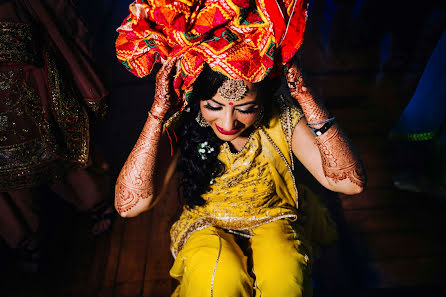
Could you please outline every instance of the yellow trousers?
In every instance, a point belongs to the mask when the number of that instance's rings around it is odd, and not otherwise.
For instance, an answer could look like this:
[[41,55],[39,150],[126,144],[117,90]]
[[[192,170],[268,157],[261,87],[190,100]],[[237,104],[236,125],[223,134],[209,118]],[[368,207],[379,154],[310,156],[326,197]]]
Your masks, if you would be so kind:
[[193,297],[252,297],[291,297],[312,296],[312,290],[310,274],[309,249],[302,241],[290,222],[286,220],[278,220],[252,229],[252,236],[243,250],[236,241],[237,237],[218,228],[210,227],[194,232],[178,255],[170,271],[170,275],[181,282],[171,297]]

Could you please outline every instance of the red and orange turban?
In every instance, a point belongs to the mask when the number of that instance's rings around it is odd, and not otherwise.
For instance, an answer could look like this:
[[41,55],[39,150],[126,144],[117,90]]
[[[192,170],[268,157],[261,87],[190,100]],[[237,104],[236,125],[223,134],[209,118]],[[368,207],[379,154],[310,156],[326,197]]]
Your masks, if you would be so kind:
[[307,0],[138,0],[130,5],[130,14],[118,29],[119,35],[116,42],[117,57],[133,74],[142,77],[149,74],[156,63],[161,63],[175,56],[180,56],[181,68],[174,78],[174,89],[179,97],[186,99],[194,81],[202,70],[205,62],[214,70],[234,79],[241,79],[252,82],[258,82],[275,72],[289,61],[297,51],[302,43],[306,22]]

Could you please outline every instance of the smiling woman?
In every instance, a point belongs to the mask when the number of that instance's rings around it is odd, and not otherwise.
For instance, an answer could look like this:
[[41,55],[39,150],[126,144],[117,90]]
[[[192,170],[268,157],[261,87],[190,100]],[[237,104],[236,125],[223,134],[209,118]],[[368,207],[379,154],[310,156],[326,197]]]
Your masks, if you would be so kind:
[[[213,98],[206,100],[200,102],[200,111],[203,117],[219,138],[226,141],[230,141],[234,146],[243,142],[246,141],[247,137],[246,133],[256,121],[259,115],[259,98],[257,98],[257,90],[252,83],[246,83],[241,81],[244,87],[249,91],[234,104],[234,100],[223,97],[219,91],[223,86],[219,88]],[[231,82],[228,80],[224,82]]]
[[[365,181],[362,165],[347,139],[326,110],[308,91],[296,66],[290,63],[285,71],[292,98],[285,96],[273,97],[279,81],[282,65],[290,60],[301,43],[302,19],[306,10],[302,1],[210,1],[188,1],[194,7],[185,7],[184,1],[174,1],[176,6],[158,6],[158,2],[137,1],[131,8],[132,14],[118,30],[121,34],[117,43],[119,57],[128,68],[137,75],[148,73],[156,61],[166,60],[157,75],[155,98],[141,135],[121,171],[116,184],[116,208],[123,217],[131,217],[149,209],[162,194],[174,170],[182,174],[183,213],[171,228],[171,251],[176,260],[169,274],[180,282],[172,296],[277,296],[288,297],[311,296],[312,243],[326,243],[333,239],[333,232],[314,232],[323,234],[321,239],[304,230],[330,230],[330,222],[314,195],[296,181],[293,174],[294,155],[321,184],[330,190],[353,194],[362,191]],[[171,129],[179,133],[175,158],[165,158],[159,147]],[[178,47],[169,52],[163,41],[166,36],[179,36]],[[311,216],[318,224],[306,229],[304,216]],[[256,37],[259,43],[252,46],[247,37]],[[219,22],[225,9],[230,20]],[[291,15],[278,14],[286,5]],[[274,30],[269,18],[276,18]],[[137,36],[144,38],[144,42],[134,41]],[[176,111],[175,115],[168,120],[168,114]],[[278,56],[278,65],[271,60]],[[207,26],[217,26],[207,32]],[[191,29],[183,24],[190,21]],[[175,14],[182,7],[182,13]],[[265,50],[259,48],[268,44]]]
[[[191,98],[190,111],[184,114],[184,119],[178,129],[180,154],[178,168],[183,174],[183,187],[188,190],[183,190],[183,200],[188,206],[203,205],[204,201],[200,195],[207,190],[212,179],[219,175],[224,167],[217,157],[221,146],[225,141],[232,151],[240,150],[244,146],[253,130],[263,123],[267,125],[270,117],[271,105],[271,100],[265,100],[273,97],[273,93],[279,86],[281,80],[269,78],[258,84],[246,83],[244,95],[237,101],[225,99],[221,94],[222,87],[225,87],[224,82],[228,81],[225,76],[213,71],[206,65],[203,71],[194,84],[194,91]],[[204,142],[215,148],[204,160],[197,154],[197,147]]]
[[[200,110],[203,117],[212,128],[219,138],[226,141],[231,141],[234,146],[236,141],[241,142],[246,141],[246,132],[255,122],[259,115],[259,98],[257,98],[257,90],[252,83],[241,81],[239,81],[246,90],[244,95],[236,100],[222,96],[221,90],[226,86],[222,85],[212,99],[205,100],[200,103]],[[226,80],[225,82],[231,82],[231,80]]]

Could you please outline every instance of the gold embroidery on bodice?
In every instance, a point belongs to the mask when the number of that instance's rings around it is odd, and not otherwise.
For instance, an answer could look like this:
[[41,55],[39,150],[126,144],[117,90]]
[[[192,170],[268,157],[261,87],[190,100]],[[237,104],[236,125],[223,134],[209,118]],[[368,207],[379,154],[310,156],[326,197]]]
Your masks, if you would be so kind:
[[262,153],[262,149],[259,130],[257,129],[252,133],[247,142],[240,152],[232,153],[228,144],[223,143],[218,157],[225,167],[223,174],[211,181],[210,189],[201,196],[207,203],[203,206],[197,206],[191,209],[186,206],[180,218],[171,228],[172,250],[174,256],[180,250],[189,236],[195,231],[211,226],[215,226],[230,230],[248,230],[260,225],[282,218],[296,218],[296,210],[276,195],[276,187],[270,173],[269,163],[266,156]]

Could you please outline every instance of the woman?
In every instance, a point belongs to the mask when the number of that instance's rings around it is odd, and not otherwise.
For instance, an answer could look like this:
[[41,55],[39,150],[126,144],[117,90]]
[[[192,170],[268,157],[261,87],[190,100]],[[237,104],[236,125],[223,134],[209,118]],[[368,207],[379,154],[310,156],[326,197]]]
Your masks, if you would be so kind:
[[185,68],[185,54],[170,57],[157,74],[155,98],[146,123],[135,146],[123,167],[116,183],[115,206],[121,217],[131,217],[149,209],[158,196],[162,195],[166,185],[176,168],[183,174],[182,181],[183,198],[185,205],[181,216],[171,229],[171,250],[176,260],[169,274],[181,282],[172,296],[261,296],[311,296],[311,245],[299,223],[301,219],[297,204],[298,190],[292,172],[294,154],[322,185],[331,190],[349,194],[361,193],[365,183],[364,172],[360,161],[342,132],[323,106],[316,101],[305,86],[298,68],[293,64],[286,73],[291,93],[303,109],[298,108],[294,102],[282,97],[272,101],[275,81],[268,76],[259,80],[235,79],[217,67],[219,74],[206,64],[193,82],[193,88],[180,121],[174,128],[179,132],[178,149],[174,158],[165,158],[159,148],[162,142],[167,141],[168,128],[163,130],[163,124],[171,128],[167,115],[179,105],[175,82]]
[[0,225],[0,236],[10,248],[23,252],[21,260],[25,270],[33,273],[38,269],[41,240],[41,197],[45,192],[40,187],[47,186],[60,197],[74,205],[77,209],[88,213],[92,220],[92,234],[98,235],[110,229],[113,210],[107,198],[108,192],[103,190],[109,179],[106,173],[107,163],[99,161],[90,144],[89,134],[91,114],[101,115],[104,111],[104,98],[108,93],[93,68],[89,51],[85,47],[89,37],[75,7],[65,1],[56,0],[34,1],[23,0],[13,1],[0,1]]
[[[275,133],[286,127],[281,125],[277,114],[272,115],[267,127],[258,122],[262,104],[257,85],[245,82],[246,94],[236,99],[223,95],[225,87],[235,88],[236,92],[243,93],[243,88],[227,80],[217,89],[211,85],[197,81],[216,93],[199,98],[199,108],[191,107],[190,114],[185,116],[182,133],[179,144],[181,155],[179,165],[184,173],[183,182],[185,209],[180,219],[172,229],[172,251],[177,258],[170,274],[183,282],[179,290],[180,296],[187,296],[188,292],[210,291],[209,286],[213,287],[215,297],[219,291],[228,296],[252,296],[253,278],[247,273],[247,260],[235,241],[237,236],[249,237],[257,290],[265,296],[300,296],[299,292],[302,288],[303,276],[301,271],[307,260],[304,253],[300,253],[291,221],[298,219],[296,205],[293,197],[283,197],[292,194],[290,176],[279,172],[283,167],[271,163],[291,163],[290,156],[272,154],[275,159],[271,160],[267,152],[276,152],[275,146],[288,154],[285,130],[281,136],[266,133]],[[360,163],[339,128],[334,124],[325,131],[327,124],[309,125],[330,119],[325,109],[316,103],[295,72],[298,68],[291,68],[288,77],[292,93],[300,103],[306,118],[296,107],[288,106],[293,119],[289,126],[292,130],[291,137],[291,150],[321,184],[331,190],[348,194],[356,194],[362,190],[365,180]],[[164,167],[157,151],[162,134],[162,124],[170,105],[169,75],[175,59],[160,70],[157,80],[157,89],[154,103],[140,138],[122,170],[116,185],[116,207],[121,216],[130,217],[148,209],[153,198],[163,192],[154,177],[167,177],[156,169]],[[200,125],[206,126],[210,138],[191,139],[203,134]],[[269,279],[270,274],[279,277],[288,284]],[[270,138],[272,149],[263,147],[269,145],[263,138]],[[203,284],[203,276],[213,278],[207,284]],[[311,128],[322,133],[318,136],[313,136]],[[198,114],[198,108],[202,118],[197,121],[193,120]],[[220,257],[218,265],[214,265],[217,253]],[[269,272],[264,280],[259,272]],[[197,163],[202,158],[208,165]],[[206,161],[212,157],[215,161],[210,164]],[[285,184],[278,182],[281,178],[285,180]],[[191,272],[184,267],[194,267]],[[285,290],[280,295],[278,288]],[[279,183],[284,189],[277,189]],[[243,194],[236,197],[240,190]]]

